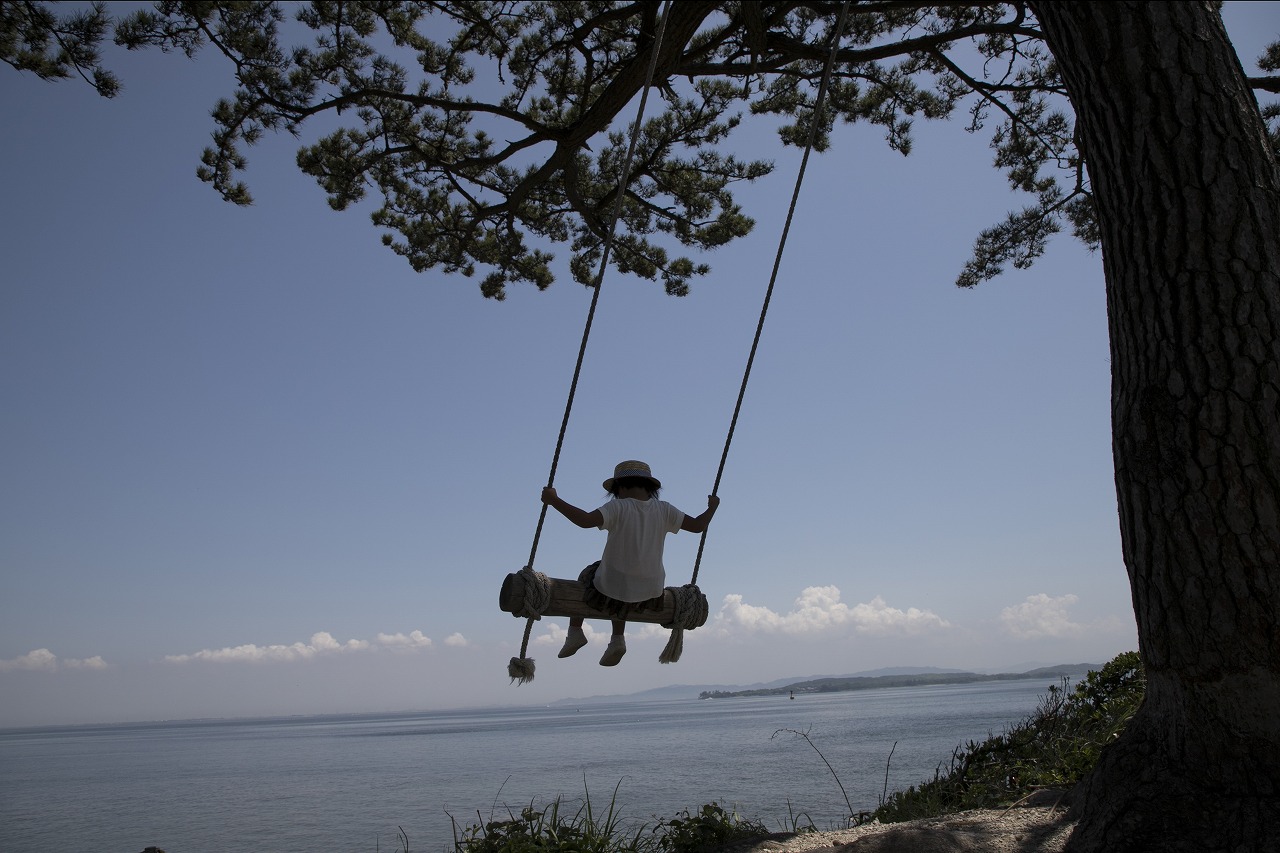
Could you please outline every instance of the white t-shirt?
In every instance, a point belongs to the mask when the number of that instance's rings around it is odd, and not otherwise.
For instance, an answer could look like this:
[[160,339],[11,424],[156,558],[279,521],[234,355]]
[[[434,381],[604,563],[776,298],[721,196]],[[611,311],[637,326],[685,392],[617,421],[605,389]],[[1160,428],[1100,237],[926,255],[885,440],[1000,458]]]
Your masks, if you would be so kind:
[[626,602],[639,602],[661,595],[665,586],[665,571],[662,558],[666,534],[679,531],[685,516],[683,512],[666,502],[656,499],[614,498],[599,508],[603,518],[601,528],[609,533],[595,578],[595,587],[609,597]]

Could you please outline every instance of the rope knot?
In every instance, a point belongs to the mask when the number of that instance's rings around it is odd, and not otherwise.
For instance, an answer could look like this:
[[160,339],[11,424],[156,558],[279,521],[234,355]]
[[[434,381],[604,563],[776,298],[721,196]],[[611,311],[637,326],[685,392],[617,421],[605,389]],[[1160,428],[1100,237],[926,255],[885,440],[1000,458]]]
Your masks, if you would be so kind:
[[508,666],[508,675],[517,685],[533,681],[535,673],[535,661],[526,655],[533,625],[549,607],[552,595],[550,579],[544,574],[533,570],[531,566],[525,565],[518,574],[524,583],[524,592],[521,612],[514,615],[527,618],[519,657],[512,657]]
[[675,663],[680,659],[683,649],[683,634],[685,630],[693,630],[705,624],[709,611],[707,599],[696,584],[692,583],[679,587],[668,588],[674,593],[674,610],[671,622],[663,625],[673,630],[669,639],[659,658],[660,663]]
[[537,621],[550,605],[552,596],[552,588],[550,580],[545,574],[536,571],[527,565],[518,572],[518,576],[523,580],[524,587],[522,607],[520,612],[514,615]]

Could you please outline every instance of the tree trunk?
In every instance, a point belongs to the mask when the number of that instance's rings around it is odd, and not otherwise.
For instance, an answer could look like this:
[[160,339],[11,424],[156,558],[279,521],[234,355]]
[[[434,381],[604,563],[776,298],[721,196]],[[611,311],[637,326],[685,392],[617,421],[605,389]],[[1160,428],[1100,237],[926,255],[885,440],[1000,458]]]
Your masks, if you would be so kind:
[[1070,851],[1274,851],[1280,849],[1280,396],[1280,179],[1255,100],[1213,5],[1200,2],[1046,2],[1032,4],[1062,72],[1074,109],[1100,218],[1113,370],[1113,444],[1121,535],[1148,687],[1140,711],[1075,796],[1078,824]]

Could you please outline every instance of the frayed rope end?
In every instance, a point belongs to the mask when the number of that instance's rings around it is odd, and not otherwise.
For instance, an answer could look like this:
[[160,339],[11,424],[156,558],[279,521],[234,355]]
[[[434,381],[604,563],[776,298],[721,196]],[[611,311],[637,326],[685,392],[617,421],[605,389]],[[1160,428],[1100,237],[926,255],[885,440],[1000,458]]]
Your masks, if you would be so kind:
[[530,682],[534,680],[535,670],[535,661],[531,658],[512,657],[508,666],[508,674],[512,681],[518,684],[522,684]]
[[678,662],[681,656],[683,648],[683,637],[684,629],[677,627],[672,630],[669,640],[659,657],[659,662],[664,664]]

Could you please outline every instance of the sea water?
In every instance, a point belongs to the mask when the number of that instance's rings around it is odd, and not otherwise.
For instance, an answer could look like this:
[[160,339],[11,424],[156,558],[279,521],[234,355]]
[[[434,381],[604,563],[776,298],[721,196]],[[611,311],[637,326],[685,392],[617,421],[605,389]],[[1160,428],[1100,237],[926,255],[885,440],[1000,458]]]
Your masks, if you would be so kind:
[[388,715],[359,715],[39,728],[0,731],[0,851],[66,850],[81,853],[136,853],[153,844],[170,853],[216,853],[251,850],[273,853],[373,853],[399,850],[402,830],[414,852],[450,850],[457,829],[561,800],[561,812],[575,813],[587,799],[599,817],[615,799],[625,821],[649,826],[712,801],[780,831],[798,822],[828,829],[844,825],[850,813],[873,809],[884,794],[933,777],[961,744],[999,733],[1031,714],[1048,686],[1044,679],[813,694],[495,709]]

